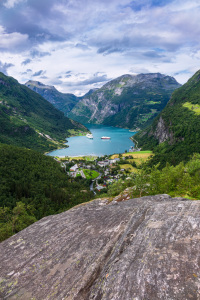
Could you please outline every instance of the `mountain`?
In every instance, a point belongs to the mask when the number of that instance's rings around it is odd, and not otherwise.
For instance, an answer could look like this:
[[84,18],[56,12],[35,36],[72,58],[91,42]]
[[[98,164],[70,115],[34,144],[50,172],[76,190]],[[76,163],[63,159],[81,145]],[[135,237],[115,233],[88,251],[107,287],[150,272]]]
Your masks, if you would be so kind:
[[54,300],[68,299],[73,300],[103,300],[114,299],[124,300],[135,299],[139,300],[146,299],[152,300],[165,299],[178,300],[187,299],[195,300],[199,299],[200,218],[200,200],[193,201],[181,198],[172,198],[166,195],[149,196],[120,202],[105,199],[97,199],[74,208],[61,214],[48,216],[33,224],[0,244],[0,299],[21,300],[27,299]]
[[81,99],[72,94],[59,92],[54,86],[45,85],[38,81],[34,81],[30,80],[24,84],[26,85],[26,86],[39,94],[61,111],[67,116],[67,115],[78,102]]
[[76,105],[68,115],[71,118],[82,123],[95,123],[136,129],[137,127],[142,128],[152,121],[155,116],[164,108],[170,98],[171,94],[176,88],[180,87],[180,84],[172,77],[156,73],[154,74],[124,75],[107,83],[101,88],[87,95],[81,100]]
[[44,152],[60,147],[64,147],[66,142],[65,138],[71,134],[71,132],[80,131],[86,132],[87,130],[84,126],[64,116],[64,114],[58,110],[51,104],[41,96],[36,93],[25,86],[20,84],[13,78],[0,73],[0,142],[3,143],[30,148]]
[[144,149],[153,149],[156,154],[153,160],[154,163],[159,161],[163,166],[167,161],[175,165],[184,160],[186,160],[195,152],[200,153],[200,69],[188,82],[174,92],[170,100],[164,110],[160,113],[149,127],[134,136],[134,139],[138,140],[138,145]]

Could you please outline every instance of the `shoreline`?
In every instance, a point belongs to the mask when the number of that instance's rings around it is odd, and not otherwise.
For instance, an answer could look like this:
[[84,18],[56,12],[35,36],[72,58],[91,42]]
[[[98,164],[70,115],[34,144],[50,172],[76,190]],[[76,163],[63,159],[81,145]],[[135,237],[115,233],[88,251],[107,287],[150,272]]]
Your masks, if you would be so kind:
[[[105,143],[105,141],[99,142],[99,139],[94,145],[94,141],[88,139],[86,140],[83,138],[87,135],[81,136],[79,135],[67,137],[66,143],[64,148],[58,148],[54,150],[47,153],[46,154],[53,157],[58,157],[62,159],[66,157],[71,157],[73,158],[78,157],[78,158],[86,156],[97,157],[101,157],[107,155],[112,155],[116,153],[124,153],[125,151],[129,152],[130,148],[136,143],[132,139],[136,132],[135,130],[131,133],[131,129],[114,127],[114,126],[100,126],[100,128],[95,124],[97,130],[93,132],[90,127],[88,130],[93,133],[94,138],[100,138],[103,136],[111,136],[111,142],[109,138],[109,142]],[[114,128],[116,128],[116,140],[115,137],[115,132]],[[80,140],[75,139],[75,137],[80,138]],[[98,134],[95,136],[95,132]],[[74,138],[71,141],[70,138]],[[113,135],[113,141],[112,138],[112,133]],[[63,150],[65,151],[58,151]],[[106,127],[111,127],[109,128]],[[105,131],[104,128],[105,127]]]

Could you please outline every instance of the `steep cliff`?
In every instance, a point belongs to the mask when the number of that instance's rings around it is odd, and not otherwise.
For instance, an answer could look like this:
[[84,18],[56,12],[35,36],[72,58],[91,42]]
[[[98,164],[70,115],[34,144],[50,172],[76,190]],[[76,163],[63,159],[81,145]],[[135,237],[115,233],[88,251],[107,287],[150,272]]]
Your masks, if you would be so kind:
[[163,299],[179,300],[188,299],[195,300],[199,299],[200,287],[199,275],[200,265],[200,201],[191,201],[181,198],[172,198],[167,195],[157,195],[120,202],[98,199],[86,204],[81,205],[61,214],[47,217],[35,223],[19,233],[0,244],[0,299],[33,299],[42,300],[46,299],[85,300],[109,300],[150,299],[154,300]]
[[134,137],[138,142],[140,148],[147,149],[153,149],[157,155],[154,160],[159,161],[164,164],[167,160],[171,163],[176,164],[183,160],[187,160],[191,153],[200,152],[200,141],[199,137],[200,127],[200,71],[198,71],[188,82],[174,92],[170,100],[166,106],[149,127],[134,136]]
[[72,110],[68,115],[73,119],[83,123],[95,123],[115,126],[132,128],[134,129],[138,127],[142,128],[152,121],[155,116],[165,107],[173,91],[180,86],[174,78],[157,73],[153,74],[140,74],[135,76],[131,75],[124,75],[107,83],[103,87],[84,97]]

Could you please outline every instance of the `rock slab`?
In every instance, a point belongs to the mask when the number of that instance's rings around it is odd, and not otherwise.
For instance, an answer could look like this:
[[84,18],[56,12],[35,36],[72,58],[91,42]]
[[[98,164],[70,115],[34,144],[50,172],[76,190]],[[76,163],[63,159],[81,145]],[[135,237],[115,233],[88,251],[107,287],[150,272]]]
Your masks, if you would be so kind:
[[169,300],[200,299],[200,201],[192,201],[180,198],[172,198],[167,195],[157,195],[120,202],[109,202],[105,199],[98,199],[70,210],[61,214],[44,218],[0,244],[0,299],[37,300],[49,299],[68,300],[148,300],[165,299]]

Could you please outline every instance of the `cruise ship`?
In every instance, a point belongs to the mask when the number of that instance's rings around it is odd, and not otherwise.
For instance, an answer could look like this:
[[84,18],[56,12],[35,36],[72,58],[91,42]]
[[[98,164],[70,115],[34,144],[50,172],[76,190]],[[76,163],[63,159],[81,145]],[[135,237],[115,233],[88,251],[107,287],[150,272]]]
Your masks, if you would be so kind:
[[93,139],[93,135],[91,134],[87,134],[86,137],[90,139]]

